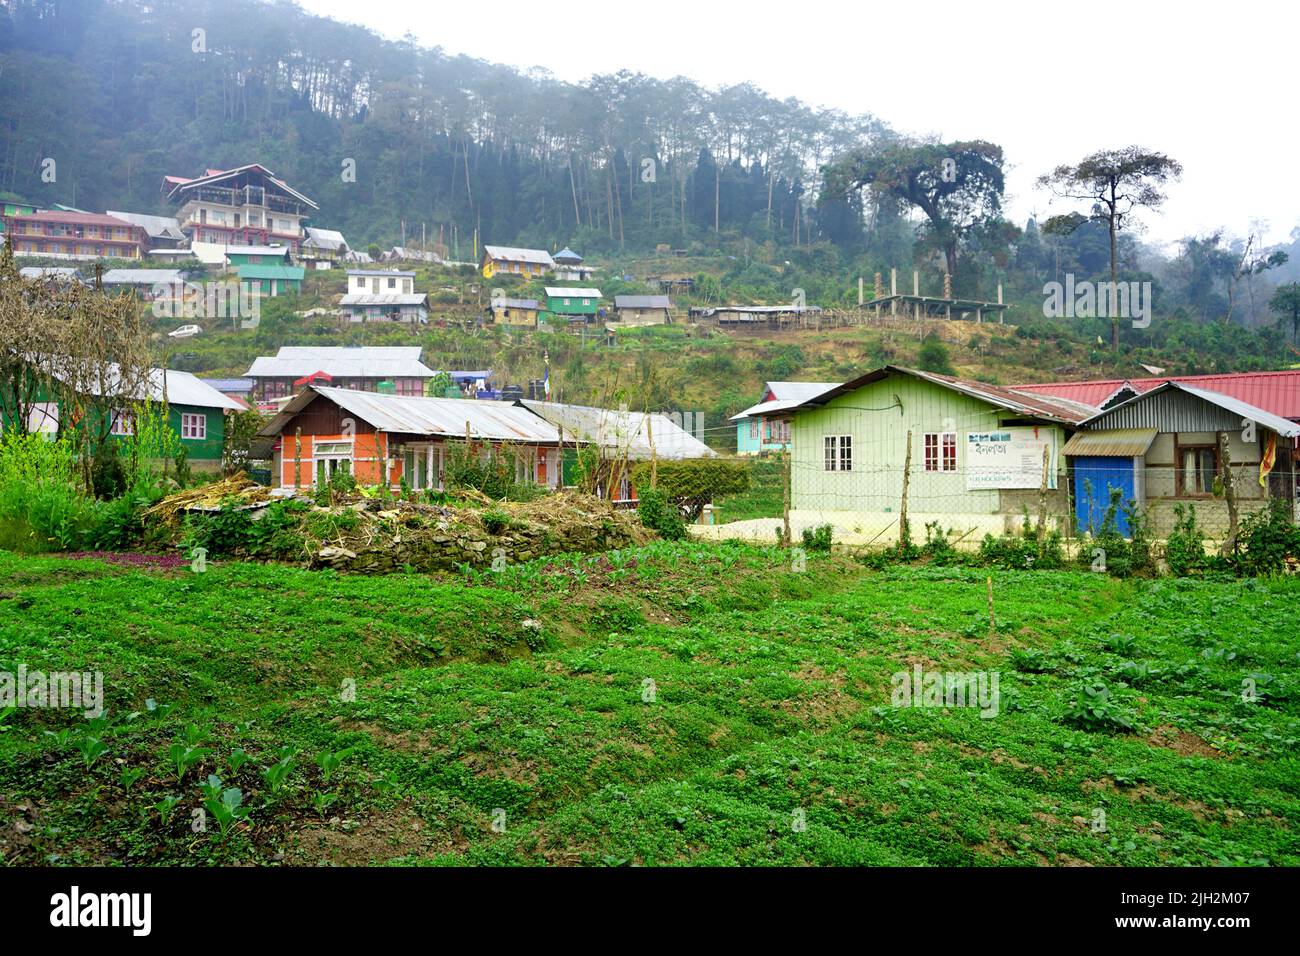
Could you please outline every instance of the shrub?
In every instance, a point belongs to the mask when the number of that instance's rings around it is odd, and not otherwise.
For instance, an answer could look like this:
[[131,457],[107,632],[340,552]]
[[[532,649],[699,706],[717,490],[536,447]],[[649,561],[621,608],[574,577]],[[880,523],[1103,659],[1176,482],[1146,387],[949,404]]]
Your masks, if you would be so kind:
[[506,512],[496,508],[489,508],[480,513],[480,518],[489,534],[498,535],[511,526],[511,518]]
[[[689,459],[678,461],[662,461],[657,464],[657,486],[678,506],[689,521],[697,520],[704,506],[716,496],[741,493],[748,490],[750,481],[749,469],[746,463],[712,459]],[[650,487],[651,462],[640,462],[632,468],[632,480],[637,488]]]
[[165,493],[160,485],[141,483],[115,500],[99,503],[94,528],[90,535],[90,542],[98,550],[124,550],[143,544],[152,529],[146,527],[143,512],[158,502]]
[[[1093,538],[1094,549],[1100,549],[1104,552],[1105,570],[1112,575],[1119,577],[1128,577],[1133,569],[1132,550],[1129,542],[1118,528],[1118,516],[1124,504],[1122,490],[1111,487],[1109,495],[1109,500],[1100,526]],[[1092,498],[1091,483],[1085,480],[1085,488],[1090,502]],[[1086,563],[1090,555],[1091,551],[1080,554],[1080,559]]]
[[91,483],[94,495],[101,499],[109,499],[119,497],[127,487],[127,470],[120,456],[117,442],[111,439],[104,442],[94,457],[91,468]]
[[827,523],[819,526],[814,529],[804,527],[802,534],[804,548],[809,551],[830,552],[832,548],[833,525]]
[[917,366],[920,370],[947,375],[955,375],[956,371],[951,362],[946,346],[932,334],[922,345],[918,353]]
[[1104,683],[1090,682],[1077,685],[1062,717],[1063,721],[1090,732],[1132,732],[1135,728],[1135,713],[1114,698],[1109,688]]
[[238,508],[235,501],[224,501],[219,511],[201,514],[189,514],[185,516],[180,545],[186,554],[197,548],[204,548],[209,556],[222,554],[231,555],[247,551],[254,539],[254,523],[251,510]]
[[1288,502],[1275,498],[1270,500],[1265,508],[1247,515],[1242,519],[1237,540],[1239,549],[1236,559],[1238,570],[1243,573],[1253,575],[1272,573],[1285,569],[1287,557],[1300,555],[1300,532],[1292,518]]
[[0,547],[20,551],[68,550],[80,546],[95,524],[95,503],[80,490],[75,450],[67,439],[51,441],[45,434],[26,434],[9,430],[0,436]]
[[925,525],[926,537],[924,544],[920,547],[921,554],[929,558],[932,563],[939,566],[946,566],[963,563],[967,560],[966,556],[957,550],[949,539],[948,532],[943,529],[939,522],[930,522]]
[[1194,505],[1176,504],[1174,508],[1176,518],[1174,527],[1166,539],[1164,555],[1172,573],[1179,576],[1185,576],[1204,566],[1206,559],[1203,544],[1204,535],[1197,523]]
[[444,460],[444,485],[448,490],[465,489],[474,489],[494,499],[519,500],[529,500],[540,492],[532,482],[516,482],[516,462],[495,448],[485,451],[467,446],[464,441],[448,443],[446,456]]
[[685,522],[676,506],[671,502],[667,494],[659,488],[647,488],[641,495],[638,502],[638,514],[643,525],[653,530],[666,540],[681,540],[688,536]]

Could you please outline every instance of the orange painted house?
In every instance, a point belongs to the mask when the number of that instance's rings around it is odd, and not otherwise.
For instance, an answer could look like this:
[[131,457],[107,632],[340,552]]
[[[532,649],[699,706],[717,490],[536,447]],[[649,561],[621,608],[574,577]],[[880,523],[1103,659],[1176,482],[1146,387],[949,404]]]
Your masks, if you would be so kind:
[[483,452],[492,447],[516,460],[516,479],[556,488],[560,473],[560,435],[554,426],[523,407],[502,402],[404,396],[309,385],[283,407],[280,413],[257,434],[260,441],[271,445],[274,486],[290,491],[315,487],[340,470],[350,471],[361,485],[386,483],[396,490],[404,480],[412,490],[441,489],[448,441],[469,442]]

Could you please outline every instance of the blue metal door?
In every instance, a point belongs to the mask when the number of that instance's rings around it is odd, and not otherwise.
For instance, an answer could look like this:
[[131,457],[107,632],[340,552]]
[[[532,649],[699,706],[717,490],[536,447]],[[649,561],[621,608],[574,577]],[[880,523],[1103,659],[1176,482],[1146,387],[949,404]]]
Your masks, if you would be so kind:
[[[1089,531],[1095,534],[1100,528],[1110,500],[1111,488],[1119,488],[1122,493],[1122,505],[1127,504],[1135,499],[1135,489],[1133,459],[1124,457],[1110,457],[1090,456],[1073,458],[1076,519],[1080,532]],[[1121,507],[1116,516],[1116,524],[1120,533],[1126,536],[1130,533],[1127,518]]]

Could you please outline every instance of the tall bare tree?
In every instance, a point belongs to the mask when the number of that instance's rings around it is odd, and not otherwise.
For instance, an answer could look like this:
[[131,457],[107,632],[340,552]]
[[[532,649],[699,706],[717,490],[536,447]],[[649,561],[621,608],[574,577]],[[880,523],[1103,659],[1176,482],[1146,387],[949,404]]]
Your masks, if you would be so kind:
[[[1164,187],[1181,176],[1183,168],[1179,162],[1161,153],[1133,145],[1121,149],[1097,151],[1074,165],[1061,165],[1038,179],[1038,184],[1064,198],[1091,202],[1090,218],[1107,224],[1110,243],[1110,280],[1113,286],[1118,280],[1118,235],[1136,208],[1157,209],[1167,199]],[[1112,315],[1112,349],[1119,349],[1119,315]]]

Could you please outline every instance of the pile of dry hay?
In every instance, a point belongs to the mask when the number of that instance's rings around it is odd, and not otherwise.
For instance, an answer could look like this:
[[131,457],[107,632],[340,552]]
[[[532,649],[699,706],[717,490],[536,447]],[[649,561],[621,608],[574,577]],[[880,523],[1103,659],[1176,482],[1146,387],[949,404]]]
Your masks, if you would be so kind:
[[251,480],[245,472],[241,471],[220,481],[181,491],[165,497],[155,505],[143,512],[143,517],[148,521],[158,521],[168,525],[175,525],[182,514],[188,511],[216,512],[224,507],[249,508],[264,504],[271,500],[270,489]]

